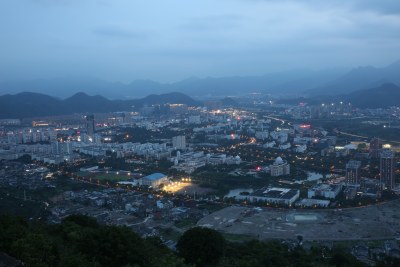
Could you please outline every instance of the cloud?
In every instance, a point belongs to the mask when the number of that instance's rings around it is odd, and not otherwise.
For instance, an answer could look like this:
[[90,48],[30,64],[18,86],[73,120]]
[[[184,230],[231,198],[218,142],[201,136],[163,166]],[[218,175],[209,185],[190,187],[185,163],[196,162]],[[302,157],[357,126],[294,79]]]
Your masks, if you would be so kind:
[[96,27],[91,31],[96,35],[113,38],[134,39],[146,39],[148,35],[148,33],[133,30],[124,28],[116,25],[104,25]]
[[286,3],[299,4],[305,5],[316,8],[330,8],[334,7],[339,8],[350,10],[354,12],[361,12],[365,11],[382,14],[389,15],[393,15],[400,14],[400,5],[399,0],[322,0],[324,1],[318,0],[241,0],[247,2],[254,2],[277,3]]
[[[39,71],[35,72],[28,66],[39,66],[43,71],[41,76],[45,76],[58,66],[64,70],[68,64],[75,72],[86,71],[93,76],[107,76],[114,80],[121,79],[127,81],[136,78],[147,78],[171,80],[193,75],[236,75],[267,72],[288,69],[295,67],[322,68],[333,66],[384,65],[399,58],[400,34],[400,0],[193,0],[160,0],[18,0],[0,1],[0,71],[11,65],[16,76],[26,65],[26,73],[31,72],[38,76]],[[99,66],[106,66],[101,72]]]
[[400,14],[400,2],[397,0],[378,0],[380,1],[374,0],[354,0],[352,1],[351,1],[353,8],[353,10],[368,11],[389,15],[395,15]]
[[244,20],[244,17],[236,14],[220,14],[218,15],[210,15],[199,17],[194,17],[187,20],[187,21],[180,25],[180,28],[190,31],[217,31],[222,29],[224,30],[231,29],[235,28],[239,26],[241,21]]

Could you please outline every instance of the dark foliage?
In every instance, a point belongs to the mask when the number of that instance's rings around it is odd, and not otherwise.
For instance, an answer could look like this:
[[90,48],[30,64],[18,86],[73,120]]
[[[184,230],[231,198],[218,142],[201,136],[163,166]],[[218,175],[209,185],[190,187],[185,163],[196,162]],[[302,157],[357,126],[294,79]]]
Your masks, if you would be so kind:
[[210,266],[216,265],[224,254],[226,246],[225,241],[222,235],[218,232],[214,230],[206,228],[199,227],[195,227],[185,232],[179,240],[177,246],[178,254],[184,258],[188,262],[200,267],[203,266]]
[[109,100],[99,95],[93,96],[89,96],[84,93],[78,93],[69,98],[62,100],[46,95],[35,93],[22,93],[14,95],[6,95],[0,96],[0,118],[22,118],[40,116],[61,115],[65,115],[77,113],[115,112],[116,111],[137,109],[145,105],[152,105],[157,104],[161,105],[171,103],[186,104],[190,106],[195,106],[199,104],[187,95],[180,93],[172,93],[157,95],[151,95],[142,99],[126,100]]
[[[182,235],[177,244],[177,254],[168,249],[158,237],[143,239],[129,229],[124,227],[107,226],[99,225],[94,219],[79,215],[70,216],[63,220],[61,224],[49,225],[25,221],[12,216],[0,215],[0,251],[14,258],[23,262],[28,266],[40,267],[53,266],[67,267],[104,266],[111,267],[116,266],[193,267],[211,266],[230,267],[238,266],[261,267],[277,267],[288,266],[292,267],[321,266],[329,267],[342,266],[367,266],[358,261],[350,254],[348,249],[339,247],[331,249],[320,247],[313,247],[310,251],[306,251],[296,245],[288,245],[278,241],[263,242],[255,240],[247,242],[237,243],[227,242],[219,232],[206,228],[196,227],[189,230]],[[377,263],[377,266],[398,266],[399,260],[388,257]]]

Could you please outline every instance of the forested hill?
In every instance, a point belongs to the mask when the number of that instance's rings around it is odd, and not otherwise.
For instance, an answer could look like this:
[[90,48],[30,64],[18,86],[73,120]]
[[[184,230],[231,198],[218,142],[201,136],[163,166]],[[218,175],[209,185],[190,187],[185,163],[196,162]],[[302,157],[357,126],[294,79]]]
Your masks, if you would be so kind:
[[[19,218],[0,215],[0,266],[4,266],[4,261],[12,262],[13,257],[15,262],[22,261],[27,266],[39,267],[54,266],[66,266],[77,267],[96,266],[119,267],[123,266],[164,267],[173,266],[177,267],[192,266],[204,267],[211,266],[229,267],[234,266],[274,266],[278,267],[287,266],[367,266],[356,260],[352,255],[340,248],[329,249],[318,247],[313,248],[309,251],[305,251],[299,246],[288,246],[279,241],[260,242],[255,240],[247,242],[237,243],[228,242],[219,232],[206,228],[195,227],[187,231],[181,236],[176,245],[177,251],[175,252],[166,247],[160,239],[155,237],[143,239],[126,227],[106,226],[99,225],[95,220],[89,217],[78,215],[67,217],[62,223],[49,225],[36,222],[27,222]],[[376,266],[400,266],[400,261],[385,259],[385,260]]]
[[185,104],[189,106],[196,106],[201,104],[186,95],[181,93],[170,93],[158,95],[150,95],[144,98],[127,100],[110,100],[100,95],[90,96],[81,92],[63,100],[42,94],[26,92],[13,95],[6,95],[0,96],[0,118],[21,118],[45,116],[60,115],[65,115],[77,113],[95,113],[136,110],[145,105],[166,104]]

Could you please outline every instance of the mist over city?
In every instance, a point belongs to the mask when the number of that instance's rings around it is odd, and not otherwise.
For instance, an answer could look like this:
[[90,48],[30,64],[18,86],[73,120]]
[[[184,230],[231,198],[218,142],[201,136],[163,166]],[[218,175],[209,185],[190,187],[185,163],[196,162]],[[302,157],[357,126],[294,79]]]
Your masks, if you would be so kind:
[[231,266],[400,266],[400,3],[396,0],[329,0],[325,1],[307,0],[134,1],[126,0],[14,0],[0,2],[0,266],[180,266],[184,267]]

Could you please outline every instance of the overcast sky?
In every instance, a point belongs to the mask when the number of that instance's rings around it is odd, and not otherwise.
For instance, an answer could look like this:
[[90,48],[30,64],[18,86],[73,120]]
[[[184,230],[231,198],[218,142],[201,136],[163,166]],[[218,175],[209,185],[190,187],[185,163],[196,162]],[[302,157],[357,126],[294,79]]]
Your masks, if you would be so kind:
[[362,65],[384,66],[400,59],[400,0],[189,0],[16,0],[0,0],[0,80],[46,78],[65,76],[90,76],[112,81],[129,82],[136,79],[149,79],[166,82],[175,81],[193,76],[202,77],[206,76],[257,75],[290,69],[303,68],[320,69],[330,67],[354,67]]

